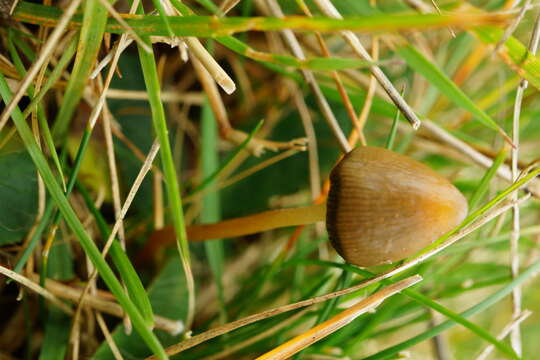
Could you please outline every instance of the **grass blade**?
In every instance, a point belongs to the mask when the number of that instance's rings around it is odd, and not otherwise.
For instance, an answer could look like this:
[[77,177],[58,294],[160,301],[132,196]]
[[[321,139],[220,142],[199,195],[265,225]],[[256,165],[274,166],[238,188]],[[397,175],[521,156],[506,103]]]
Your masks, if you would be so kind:
[[[451,13],[453,14],[376,14],[368,16],[352,16],[341,19],[336,19],[324,17],[315,17],[291,16],[283,18],[259,17],[234,17],[218,18],[211,16],[168,17],[173,36],[212,37],[227,36],[238,32],[255,31],[276,31],[285,29],[327,32],[334,32],[344,30],[372,32],[373,31],[397,31],[404,30],[442,28],[456,26],[466,28],[489,24],[496,24],[505,22],[509,15],[491,14]],[[53,25],[61,14],[61,10],[55,7],[46,6],[20,1],[13,14],[15,20],[41,25]],[[161,18],[151,15],[126,18],[126,22],[141,36],[170,36],[166,26]],[[126,31],[115,19],[109,19],[106,31],[119,34]],[[81,17],[74,17],[70,25],[74,27],[81,26]]]
[[64,358],[67,351],[68,342],[70,327],[70,318],[65,313],[58,309],[51,307],[48,314],[43,342],[40,353],[39,360],[52,360]]
[[397,51],[413,69],[424,76],[430,83],[438,88],[440,92],[446,96],[457,105],[468,111],[479,121],[485,126],[504,134],[503,130],[500,127],[486,112],[476,106],[476,104],[445,74],[434,64],[431,62],[415,48],[409,44],[398,48]]
[[341,70],[359,68],[364,68],[374,65],[368,61],[350,58],[342,58],[336,57],[328,58],[314,57],[302,60],[292,56],[262,52],[255,50],[240,40],[228,35],[227,37],[220,37],[215,40],[236,53],[256,61],[270,63],[282,66],[288,66],[300,69],[318,70],[323,71]]
[[53,134],[55,138],[63,138],[69,127],[72,116],[78,103],[81,98],[91,70],[97,58],[105,28],[107,21],[107,11],[98,0],[85,0],[84,15],[81,24],[81,29],[78,46],[73,69],[65,91],[65,96],[54,123],[53,130]]
[[[527,47],[514,37],[510,37],[501,47],[498,53],[506,64],[520,76],[529,81],[529,83],[538,89],[540,89],[540,59],[532,53],[528,51]],[[477,28],[473,31],[481,41],[487,44],[496,44],[502,36],[505,30],[499,28],[487,26]]]
[[[495,304],[511,293],[514,288],[522,284],[540,270],[540,260],[539,260],[522,272],[519,276],[502,288],[475,305],[460,313],[461,317],[466,318],[478,313],[486,309]],[[453,320],[448,320],[406,341],[386,349],[373,355],[367,357],[362,360],[374,360],[389,359],[399,352],[423,341],[431,338],[450,328],[457,323]]]
[[219,175],[239,154],[248,144],[258,131],[263,124],[263,120],[261,120],[243,141],[238,146],[232,154],[230,154],[228,158],[224,161],[222,165],[211,174],[203,180],[201,184],[194,189],[188,196],[192,196],[197,193],[201,191],[212,183]]
[[[154,323],[153,317],[153,313],[149,298],[143,285],[133,265],[125,252],[122,248],[117,238],[115,238],[110,248],[110,255],[120,275],[126,286],[129,296],[138,308],[149,325]],[[103,239],[108,239],[110,230],[105,220],[99,211],[95,206],[88,192],[80,182],[77,182],[76,185],[90,211],[95,219]]]
[[[203,178],[207,178],[218,169],[219,165],[218,152],[218,135],[217,124],[208,102],[205,103],[202,110],[201,133],[202,164],[201,165]],[[216,239],[205,243],[205,250],[215,283],[220,307],[220,319],[222,323],[227,322],[227,315],[224,294],[223,280],[224,252],[223,243],[221,239]],[[221,218],[220,213],[220,203],[219,192],[212,192],[205,195],[202,200],[201,221],[204,223],[218,222]],[[208,184],[210,187],[213,182]]]
[[[160,145],[161,162],[163,167],[164,176],[167,187],[167,193],[169,202],[169,206],[177,239],[177,244],[186,277],[189,297],[189,307],[190,309],[187,323],[190,324],[192,315],[194,310],[194,289],[193,276],[191,270],[189,248],[185,226],[182,204],[177,175],[168,135],[168,131],[162,101],[161,103],[160,87],[156,63],[153,53],[148,53],[138,45],[139,57],[148,94],[152,115],[153,126]],[[150,46],[150,42],[147,37],[142,39]]]
[[492,179],[495,175],[499,167],[503,164],[505,159],[508,152],[508,147],[503,147],[496,157],[492,165],[486,172],[480,182],[480,183],[475,191],[469,201],[469,208],[474,209],[483,196],[487,191],[490,183]]

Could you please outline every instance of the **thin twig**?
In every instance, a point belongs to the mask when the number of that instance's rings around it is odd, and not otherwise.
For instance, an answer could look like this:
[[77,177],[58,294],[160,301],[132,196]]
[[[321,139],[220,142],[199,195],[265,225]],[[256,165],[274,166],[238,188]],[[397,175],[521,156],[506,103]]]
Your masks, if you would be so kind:
[[[514,319],[511,323],[504,327],[500,334],[496,338],[500,341],[504,339],[513,329],[517,327],[533,313],[529,310],[524,310],[518,318]],[[480,353],[476,360],[485,360],[491,353],[495,348],[493,344],[490,344]]]
[[54,295],[46,289],[45,289],[38,284],[34,282],[20,274],[13,271],[1,265],[0,266],[0,274],[4,275],[12,279],[18,283],[26,287],[36,293],[42,296],[63,311],[68,314],[73,314],[73,310],[68,306],[61,301]]
[[[435,0],[431,0],[433,6],[436,10],[439,15],[442,15],[442,13],[439,7],[436,3]],[[450,28],[448,28],[451,35],[451,36],[455,38],[456,36],[456,35],[452,28],[448,27]]]
[[[479,152],[469,145],[451,134],[430,120],[424,120],[422,128],[443,142],[451,146],[470,159],[483,167],[488,168],[492,166],[493,160]],[[512,182],[512,176],[510,168],[504,164],[497,169],[497,175],[508,182]],[[532,193],[536,198],[540,197],[540,182],[537,178],[528,183],[527,190]]]
[[101,314],[97,313],[96,315],[96,319],[101,330],[112,353],[115,359],[116,360],[122,360],[123,358],[113,338],[110,333],[104,320]]
[[[301,70],[302,74],[313,92],[323,116],[327,122],[338,142],[343,153],[348,153],[351,149],[351,148],[332,111],[317,82],[312,72],[307,70]],[[291,30],[286,29],[281,31],[284,38],[294,56],[304,61],[306,58],[300,44]],[[267,3],[273,15],[279,18],[283,18],[284,14],[276,0],[267,0]]]
[[219,11],[224,15],[226,14],[236,6],[240,1],[241,0],[224,0],[220,6]]
[[[366,145],[365,139],[361,127],[361,123],[357,116],[353,105],[344,86],[340,76],[337,71],[334,70],[330,72],[333,79],[345,107],[353,125],[356,129],[360,136],[363,145]],[[330,51],[323,38],[320,32],[314,32],[315,35],[322,53],[325,57],[330,58],[331,56]],[[297,0],[297,2],[300,6],[302,10],[307,16],[312,17],[313,16],[306,3],[302,0]],[[319,196],[315,196],[313,200],[314,200]]]
[[192,64],[207,97],[211,109],[218,124],[220,133],[226,138],[230,133],[232,129],[225,106],[215,83],[210,74],[197,57],[192,56],[191,58]]
[[308,151],[309,164],[310,184],[311,195],[313,200],[317,199],[320,195],[321,189],[321,180],[318,156],[316,133],[314,129],[312,119],[309,113],[309,110],[304,99],[301,95],[301,91],[293,82],[287,81],[287,85],[291,87],[291,93],[301,119],[305,134],[306,134]]
[[[388,94],[397,107],[401,110],[405,117],[411,124],[415,130],[418,129],[421,123],[419,119],[413,110],[405,101],[384,73],[378,66],[375,65],[370,67],[372,74],[376,77],[380,84]],[[341,34],[346,40],[354,51],[361,57],[370,62],[374,62],[370,55],[362,45],[356,35],[350,31],[342,31]],[[314,0],[320,10],[328,16],[339,19],[343,18],[339,12],[329,0]]]
[[[199,105],[203,103],[204,99],[204,94],[201,92],[186,92],[182,93],[175,91],[163,91],[160,93],[162,102],[169,102]],[[144,91],[135,90],[119,89],[113,89],[109,88],[106,95],[108,99],[137,100],[148,100],[148,94]]]
[[[112,298],[109,292],[107,296],[91,295],[86,295],[84,305],[90,307],[98,311],[121,318],[123,316],[124,312],[121,306],[117,303],[106,298]],[[62,299],[68,300],[74,303],[78,302],[83,291],[83,289],[70,286],[57,281],[50,279],[46,279],[45,286],[46,290],[55,296]],[[183,329],[182,321],[169,319],[155,315],[154,317],[156,328],[166,331],[173,335],[179,334]],[[36,282],[39,281],[39,275],[34,273],[29,275],[32,282]]]
[[126,31],[126,33],[130,35],[137,43],[139,45],[148,53],[152,53],[152,48],[143,41],[131,27],[127,23],[107,0],[99,0],[100,2],[107,10],[112,16]]
[[[367,141],[365,140],[364,133],[363,129],[367,121],[370,112],[377,86],[376,78],[372,72],[369,80],[369,84],[364,103],[358,116],[359,127],[358,134],[361,142],[364,146],[367,145]],[[378,40],[377,36],[372,36],[372,58],[376,61],[378,60],[379,52]]]
[[308,309],[304,309],[282,321],[275,326],[269,329],[259,333],[251,337],[246,340],[227,348],[227,349],[216,354],[212,356],[207,357],[203,360],[218,360],[227,357],[241,349],[245,348],[269,336],[274,334],[280,330],[290,325],[308,312]]
[[217,62],[208,52],[204,46],[200,42],[197,38],[189,37],[184,39],[189,49],[194,56],[203,64],[205,68],[211,75],[216,82],[226,93],[230,95],[236,90],[236,86],[233,80],[229,76]]
[[275,360],[286,359],[297,353],[303,349],[331,334],[340,329],[351,322],[359,316],[377,307],[386,299],[398,293],[403,290],[416,284],[422,280],[421,275],[414,275],[391,285],[358,302],[354,305],[338,314],[328,320],[301,334],[281,345],[257,358],[257,360]]
[[[520,174],[518,165],[519,153],[519,145],[520,139],[519,135],[521,110],[523,95],[528,85],[528,81],[523,79],[517,88],[514,105],[513,122],[512,130],[513,134],[512,141],[514,145],[511,152],[511,168],[513,181],[517,180]],[[514,279],[519,275],[520,262],[519,253],[520,223],[520,210],[517,204],[513,207],[512,216],[512,233],[510,239],[511,272]],[[519,285],[512,290],[513,319],[520,318],[522,303],[522,288]],[[517,354],[521,356],[522,352],[521,335],[519,324],[513,328],[511,335],[511,344]],[[537,17],[533,33],[529,45],[529,50],[532,54],[536,54],[540,33],[540,13]],[[511,199],[516,200],[518,195],[516,191]],[[527,0],[525,7],[531,1]],[[515,28],[518,25],[517,18]],[[520,15],[524,14],[524,10]]]
[[520,10],[517,16],[508,27],[503,34],[495,46],[492,53],[493,57],[497,53],[502,45],[510,38],[517,27],[524,17],[529,7],[531,0],[526,0],[524,6]]

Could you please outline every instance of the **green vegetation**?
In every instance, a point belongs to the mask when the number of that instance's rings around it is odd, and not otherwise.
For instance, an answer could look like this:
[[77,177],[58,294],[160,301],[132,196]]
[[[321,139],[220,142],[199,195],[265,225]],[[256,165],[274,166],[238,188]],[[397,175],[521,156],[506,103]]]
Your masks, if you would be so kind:
[[[82,1],[12,1],[0,2],[3,19],[0,76],[0,293],[1,305],[0,358],[53,359],[63,358],[124,359],[164,358],[201,359],[273,358],[322,359],[394,359],[407,354],[413,359],[475,359],[490,346],[491,358],[530,359],[538,353],[540,286],[533,279],[540,269],[539,233],[540,160],[540,60],[537,56],[538,8],[528,9],[512,34],[504,34],[519,17],[511,1],[443,2],[352,0],[192,0],[130,1],[90,0]],[[324,203],[330,170],[339,159],[347,137],[351,146],[383,146],[420,160],[453,182],[469,200],[469,216],[457,227],[412,258],[397,263],[363,269],[344,263],[332,248],[322,224],[277,229],[236,238],[215,237],[205,242],[190,242],[191,225],[256,214],[269,223],[265,210]],[[416,116],[423,122],[417,131],[407,121]],[[394,101],[401,96],[415,114]],[[305,347],[302,341],[318,338]]]

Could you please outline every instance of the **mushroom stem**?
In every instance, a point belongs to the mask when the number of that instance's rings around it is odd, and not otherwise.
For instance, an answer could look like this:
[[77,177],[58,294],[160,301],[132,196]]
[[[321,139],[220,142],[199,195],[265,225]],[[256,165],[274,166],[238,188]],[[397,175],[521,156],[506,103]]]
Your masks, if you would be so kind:
[[212,239],[236,237],[265,231],[277,228],[309,224],[321,221],[325,221],[326,215],[326,203],[314,205],[305,207],[289,208],[265,211],[252,215],[222,221],[217,223],[209,224],[192,225],[186,228],[189,241],[200,241]]

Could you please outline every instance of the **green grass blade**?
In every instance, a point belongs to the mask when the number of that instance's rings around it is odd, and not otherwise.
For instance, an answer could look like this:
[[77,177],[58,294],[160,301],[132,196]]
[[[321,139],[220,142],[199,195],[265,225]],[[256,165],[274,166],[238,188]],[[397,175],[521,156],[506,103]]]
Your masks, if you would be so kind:
[[215,15],[221,16],[217,13],[219,13],[219,8],[210,0],[195,0],[200,4],[204,7],[204,8],[212,13],[217,14]]
[[37,105],[43,98],[43,97],[47,92],[57,81],[60,77],[62,73],[67,66],[70,62],[77,48],[77,37],[73,37],[66,48],[64,50],[57,64],[53,70],[50,74],[46,79],[45,82],[37,94],[32,98],[30,103],[23,113],[25,119],[28,115]]
[[[31,104],[27,107],[24,119],[33,110],[37,110],[37,117],[41,130],[41,134],[46,144],[58,172],[62,184],[65,189],[65,185],[63,173],[56,149],[43,107],[39,102],[43,95],[38,99],[35,95],[35,90],[33,85],[30,85],[27,91],[29,96],[32,100]],[[13,38],[11,30],[8,36],[8,48],[10,51],[15,67],[22,78],[27,72],[13,44],[10,40]],[[73,52],[75,51],[75,47],[73,45]],[[59,71],[57,75],[61,75]],[[57,67],[60,67],[60,62]],[[48,82],[50,82],[49,78]]]
[[[153,308],[157,314],[171,320],[182,322],[186,320],[188,304],[186,303],[188,297],[186,291],[185,275],[182,270],[182,266],[179,257],[177,256],[168,260],[160,270],[158,274],[152,281],[147,291]],[[143,359],[150,355],[148,347],[141,340],[140,336],[134,332],[127,334],[123,324],[119,324],[112,334],[115,343],[124,357],[124,359]],[[171,334],[162,330],[155,330],[164,345],[168,346],[178,342],[182,338],[183,334]],[[114,358],[112,353],[106,341],[103,342],[92,358],[94,360],[108,360]],[[180,322],[178,330],[181,331],[181,326]],[[179,301],[170,301],[173,299],[179,299]]]
[[240,40],[231,36],[215,38],[217,41],[231,50],[241,55],[256,61],[270,63],[282,66],[288,66],[300,69],[304,69],[324,71],[342,70],[360,68],[365,68],[373,65],[373,63],[364,60],[334,57],[328,58],[315,57],[304,60],[302,60],[292,56],[268,53],[255,50]]
[[[153,52],[148,53],[138,45],[139,57],[148,94],[148,99],[151,109],[153,126],[160,145],[161,162],[167,187],[168,204],[172,218],[177,240],[177,245],[184,269],[188,286],[190,314],[194,311],[194,286],[190,263],[190,256],[181,198],[177,176],[170,143],[168,135],[168,130],[163,105],[161,101],[161,92],[157,68]],[[151,47],[151,43],[147,37],[142,39]]]
[[[45,158],[41,152],[27,124],[23,119],[20,111],[17,106],[11,115],[17,129],[48,190],[50,195],[60,210],[66,222],[73,232],[84,250],[115,297],[129,316],[136,330],[140,333],[144,340],[159,358],[166,359],[167,357],[163,348],[156,337],[148,328],[143,318],[133,303],[125,293],[122,286],[107,263],[101,256],[100,252],[86,232],[82,224],[73,210],[49,167]],[[11,91],[3,75],[4,74],[0,74],[0,94],[6,104],[10,102],[12,96]]]
[[[540,59],[532,53],[528,51],[527,47],[514,37],[510,37],[502,46],[499,54],[503,60],[505,62],[520,76],[529,81],[529,83],[538,89],[540,89]],[[500,38],[502,37],[504,30],[502,29],[490,26],[485,26],[477,28],[473,31],[483,43],[488,44],[497,44]]]
[[[212,37],[227,36],[238,32],[255,31],[277,31],[285,29],[327,32],[334,32],[344,30],[372,32],[377,31],[398,31],[402,30],[442,28],[450,26],[473,27],[488,23],[501,22],[505,20],[506,16],[487,14],[408,14],[375,14],[368,16],[348,16],[341,19],[318,17],[291,16],[283,18],[261,17],[231,17],[217,18],[213,16],[171,16],[168,20],[174,36]],[[27,2],[20,2],[14,11],[13,15],[16,20],[39,25],[52,25],[61,15],[61,10],[55,7],[39,5]],[[144,15],[136,18],[129,17],[125,19],[129,26],[141,36],[170,36],[167,28],[162,19],[152,15]],[[125,28],[114,19],[108,19],[106,31],[118,34],[125,32]],[[73,27],[81,26],[81,16],[75,16],[69,24]]]
[[59,110],[53,128],[53,134],[55,138],[63,138],[68,130],[72,116],[78,103],[81,98],[91,70],[97,58],[98,52],[100,48],[107,21],[107,11],[99,0],[88,0],[84,2],[84,16],[82,20],[78,46],[74,64],[71,75],[64,93],[65,97]]
[[[152,307],[149,298],[143,285],[133,265],[117,239],[115,237],[110,248],[110,255],[114,264],[126,286],[127,291],[130,297],[141,313],[141,314],[149,326],[154,325],[154,319]],[[77,182],[76,185],[86,204],[95,219],[103,239],[108,239],[110,234],[110,230],[103,216],[95,206],[88,192],[80,182]]]
[[486,330],[479,326],[465,319],[463,315],[458,314],[432,300],[428,297],[410,289],[405,289],[402,293],[410,297],[416,301],[424,305],[429,307],[451,319],[452,322],[460,324],[492,344],[501,352],[505,354],[510,358],[515,359],[519,359],[519,357],[509,345],[498,340]]
[[473,194],[469,201],[469,209],[474,209],[487,191],[490,183],[492,179],[495,175],[497,170],[504,162],[508,151],[508,147],[503,147],[496,157],[492,165],[486,172],[482,178],[477,188]]
[[[201,140],[202,160],[201,165],[203,178],[207,178],[218,169],[219,165],[218,142],[218,133],[217,124],[207,100],[202,108],[201,135]],[[215,239],[204,243],[206,254],[215,283],[219,302],[220,312],[220,318],[222,323],[227,322],[227,318],[226,305],[224,295],[223,279],[224,263],[224,251],[222,239]],[[206,223],[218,222],[221,218],[220,213],[220,205],[219,192],[212,192],[205,195],[202,200],[201,218],[201,222]]]
[[477,106],[455,83],[434,64],[431,62],[415,48],[410,45],[406,45],[397,48],[397,53],[404,58],[409,66],[422,75],[443,94],[457,105],[470,112],[473,117],[489,128],[496,130],[502,133],[503,132],[499,125],[484,111]]
[[194,15],[194,14],[189,7],[182,3],[181,1],[177,0],[170,0],[171,4],[184,16],[189,16]]
[[263,120],[261,120],[250,133],[242,143],[236,148],[234,152],[230,154],[220,167],[202,181],[201,184],[189,193],[189,197],[201,191],[212,183],[227,166],[233,161],[248,144],[258,131],[263,124]]
[[[438,303],[412,289],[405,289],[401,293],[408,296],[420,304],[433,309],[451,319],[454,324],[458,323],[467,328],[480,337],[483,338],[494,345],[498,349],[510,357],[516,359],[520,359],[508,345],[499,341],[485,330],[467,320],[463,313],[458,314]],[[333,266],[358,274],[367,278],[367,279],[377,276],[375,274],[363,269],[351,265],[319,260],[302,261],[307,264],[313,263],[326,266]],[[398,280],[383,279],[379,284],[389,285]]]
[[39,357],[39,360],[53,360],[66,358],[65,357],[67,350],[70,328],[70,317],[60,310],[53,307],[51,307],[48,314],[45,329],[45,333]]
[[[497,303],[511,293],[514,288],[521,285],[528,279],[535,275],[540,269],[540,261],[538,261],[522,272],[521,272],[519,276],[502,288],[475,305],[464,311],[459,314],[461,317],[466,318],[478,313]],[[448,320],[410,339],[368,357],[364,358],[364,360],[372,360],[389,359],[399,352],[423,341],[431,338],[450,328],[456,324],[456,322],[452,320]]]
[[167,32],[167,36],[172,37],[174,37],[174,33],[173,33],[169,19],[169,18],[166,13],[160,0],[152,0],[153,3],[157,10],[160,17]]

